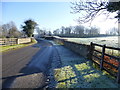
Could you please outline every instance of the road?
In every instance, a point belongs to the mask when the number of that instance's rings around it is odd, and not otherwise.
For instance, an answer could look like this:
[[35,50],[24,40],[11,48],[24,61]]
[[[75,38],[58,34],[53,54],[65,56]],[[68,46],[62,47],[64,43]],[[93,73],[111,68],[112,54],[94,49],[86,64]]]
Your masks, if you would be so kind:
[[38,43],[34,45],[30,46],[15,50],[7,52],[2,54],[2,87],[5,88],[40,88],[45,86],[46,85],[47,77],[47,72],[50,67],[52,61],[51,57],[53,53],[54,47],[50,42],[43,40],[38,40]]

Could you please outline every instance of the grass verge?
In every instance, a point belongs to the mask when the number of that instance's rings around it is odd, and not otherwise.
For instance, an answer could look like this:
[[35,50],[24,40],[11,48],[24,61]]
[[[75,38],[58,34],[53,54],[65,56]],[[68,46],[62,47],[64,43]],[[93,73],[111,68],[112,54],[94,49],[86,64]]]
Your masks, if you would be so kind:
[[114,79],[107,77],[107,75],[101,71],[96,69],[96,68],[93,67],[92,62],[82,57],[80,57],[76,55],[67,49],[64,48],[59,46],[59,48],[57,48],[61,58],[62,66],[63,67],[54,69],[54,76],[57,83],[56,84],[56,88],[118,88],[119,86]]

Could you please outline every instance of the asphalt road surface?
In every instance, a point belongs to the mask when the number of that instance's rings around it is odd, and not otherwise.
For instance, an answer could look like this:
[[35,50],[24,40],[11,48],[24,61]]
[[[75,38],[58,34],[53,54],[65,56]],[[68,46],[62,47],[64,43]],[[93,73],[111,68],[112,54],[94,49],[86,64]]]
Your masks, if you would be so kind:
[[47,77],[47,71],[49,70],[51,63],[51,59],[50,59],[53,53],[53,49],[55,50],[53,45],[49,42],[45,40],[38,40],[38,43],[34,45],[30,46],[15,50],[7,52],[2,54],[2,88],[41,88],[45,86],[46,86]]

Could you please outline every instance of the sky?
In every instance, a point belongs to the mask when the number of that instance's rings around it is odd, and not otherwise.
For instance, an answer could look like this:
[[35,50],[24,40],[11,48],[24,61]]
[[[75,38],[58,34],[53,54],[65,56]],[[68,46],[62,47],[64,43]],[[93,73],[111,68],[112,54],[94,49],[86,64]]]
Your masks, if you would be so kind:
[[[61,28],[61,26],[65,26],[65,27],[78,25],[78,22],[74,21],[79,17],[79,14],[71,14],[72,9],[70,8],[71,4],[70,2],[9,2],[5,1],[7,2],[2,2],[2,24],[5,24],[10,22],[11,21],[15,22],[16,25],[19,30],[21,30],[20,26],[25,24],[23,22],[28,19],[32,19],[37,22],[40,28],[43,29],[51,30],[52,31],[56,29]],[[94,26],[100,27],[101,31],[101,33],[103,33],[110,28],[115,26],[116,28],[117,26],[116,20],[105,20],[105,18],[102,14],[101,16],[95,19],[92,23],[93,27]],[[89,26],[88,22],[87,24],[83,24],[87,27],[89,27]]]

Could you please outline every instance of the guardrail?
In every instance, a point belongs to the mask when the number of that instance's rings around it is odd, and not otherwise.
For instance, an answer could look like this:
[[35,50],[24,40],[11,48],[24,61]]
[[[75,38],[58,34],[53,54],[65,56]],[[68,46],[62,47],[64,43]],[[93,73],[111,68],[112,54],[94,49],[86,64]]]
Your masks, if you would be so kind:
[[[111,74],[113,76],[117,78],[117,82],[120,83],[120,56],[118,55],[119,56],[113,55],[109,55],[111,54],[106,53],[106,49],[109,49],[118,51],[118,54],[120,52],[120,48],[110,47],[109,47],[105,45],[101,45],[94,43],[91,42],[90,48],[91,46],[90,50],[90,54],[91,58],[90,59],[99,66],[101,70],[104,70]],[[101,51],[96,49],[96,46],[101,48]]]

